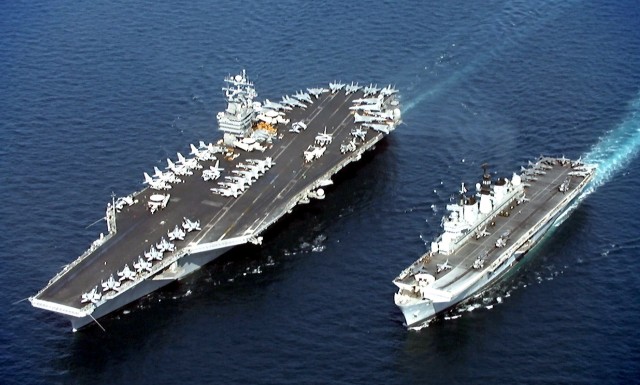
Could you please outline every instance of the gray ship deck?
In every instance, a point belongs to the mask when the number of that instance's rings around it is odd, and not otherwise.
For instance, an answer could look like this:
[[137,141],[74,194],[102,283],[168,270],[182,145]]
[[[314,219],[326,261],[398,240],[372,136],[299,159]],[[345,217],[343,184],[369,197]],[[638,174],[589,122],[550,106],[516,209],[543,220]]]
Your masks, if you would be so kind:
[[[572,176],[568,193],[560,192],[558,188],[573,170],[570,165],[555,164],[550,170],[545,170],[546,175],[535,175],[536,180],[527,181],[523,175],[523,182],[529,185],[524,188],[525,195],[529,200],[518,205],[515,201],[511,203],[508,216],[498,215],[486,229],[489,235],[478,239],[474,236],[451,255],[443,255],[439,253],[432,256],[430,261],[422,266],[423,270],[437,278],[437,289],[446,289],[451,285],[459,281],[469,274],[477,272],[472,266],[477,257],[486,254],[484,266],[489,266],[501,255],[505,249],[495,247],[496,241],[506,232],[510,233],[506,248],[524,236],[528,239],[531,235],[530,230],[546,216],[573,191],[580,185],[584,178],[580,176]],[[437,273],[437,265],[447,261],[453,268]]]
[[[181,177],[185,183],[174,184],[173,188],[163,193],[171,193],[171,198],[167,207],[152,214],[146,208],[148,196],[158,192],[146,188],[137,197],[139,202],[124,209],[116,215],[117,233],[76,265],[72,267],[37,295],[38,299],[81,309],[81,295],[114,275],[127,264],[131,267],[135,260],[163,237],[186,217],[192,220],[200,220],[202,231],[188,233],[184,241],[176,241],[177,250],[189,245],[207,243],[247,235],[256,231],[262,231],[286,212],[294,198],[320,179],[337,171],[336,167],[357,159],[358,152],[341,154],[340,145],[350,140],[350,130],[354,127],[353,116],[349,108],[353,99],[362,97],[361,91],[348,95],[341,91],[335,94],[324,93],[304,110],[297,107],[285,114],[291,121],[286,127],[278,125],[278,131],[284,136],[280,139],[274,139],[273,145],[263,152],[246,152],[236,149],[241,155],[233,161],[226,160],[219,154],[220,166],[224,168],[220,181],[240,162],[248,159],[272,157],[276,164],[238,197],[224,197],[212,193],[209,188],[220,187],[214,182],[206,182],[202,180],[200,171],[196,170],[192,176]],[[328,145],[324,155],[310,163],[304,163],[303,151],[314,142],[316,135],[326,127],[328,133],[333,133],[333,142]],[[369,130],[364,144],[359,143],[358,148],[371,146],[382,138],[382,134]],[[302,120],[307,123],[308,129],[297,134],[288,132],[291,123]],[[200,162],[206,170],[213,162]]]

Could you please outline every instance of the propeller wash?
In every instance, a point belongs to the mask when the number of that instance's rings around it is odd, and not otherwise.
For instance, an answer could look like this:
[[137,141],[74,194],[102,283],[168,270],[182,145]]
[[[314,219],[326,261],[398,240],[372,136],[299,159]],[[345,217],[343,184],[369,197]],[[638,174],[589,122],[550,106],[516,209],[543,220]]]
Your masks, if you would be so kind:
[[184,277],[237,245],[248,243],[261,244],[261,233],[296,206],[326,196],[323,187],[332,184],[331,177],[351,162],[356,161],[400,123],[401,115],[395,89],[390,86],[382,88],[372,85],[362,87],[357,84],[329,83],[329,88],[310,88],[282,98],[280,102],[256,102],[257,93],[244,72],[225,78],[226,109],[217,114],[218,126],[224,137],[217,142],[192,144],[190,158],[178,153],[175,162],[168,158],[166,170],[155,168],[153,175],[144,172],[146,188],[129,196],[111,200],[106,209],[107,234],[94,241],[88,250],[51,279],[43,289],[29,299],[33,306],[61,314],[69,319],[74,331],[165,285]]

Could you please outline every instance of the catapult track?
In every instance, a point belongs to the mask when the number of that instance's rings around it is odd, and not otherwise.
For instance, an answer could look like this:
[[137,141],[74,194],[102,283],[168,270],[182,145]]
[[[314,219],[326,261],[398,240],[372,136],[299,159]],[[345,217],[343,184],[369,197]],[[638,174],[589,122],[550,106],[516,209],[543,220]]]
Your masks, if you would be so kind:
[[[368,130],[364,141],[358,144],[356,151],[342,153],[339,146],[351,140],[350,131],[355,127],[350,109],[353,100],[363,96],[362,90],[346,96],[344,90],[336,93],[323,93],[304,109],[295,108],[285,115],[291,122],[285,126],[278,123],[279,136],[264,152],[235,150],[240,156],[232,160],[218,156],[225,177],[239,163],[247,159],[271,157],[276,164],[236,198],[214,194],[209,190],[217,185],[212,182],[204,182],[197,170],[193,175],[181,177],[184,182],[176,184],[165,193],[172,194],[167,207],[152,214],[146,206],[149,196],[158,192],[147,188],[136,194],[137,203],[123,208],[115,217],[116,230],[100,240],[88,251],[51,280],[47,286],[31,299],[32,305],[70,316],[75,327],[88,323],[92,319],[84,320],[93,313],[99,317],[154,290],[158,287],[182,277],[236,245],[256,240],[261,233],[299,203],[307,200],[308,193],[329,182],[330,178],[349,163],[359,160],[363,152],[373,147],[384,135],[373,130]],[[201,230],[187,234],[184,241],[176,241],[176,250],[164,256],[163,260],[153,266],[153,271],[133,281],[125,282],[120,290],[104,296],[102,301],[94,305],[81,303],[81,296],[135,260],[182,221],[184,217],[201,222]],[[333,136],[333,142],[327,145],[324,155],[309,163],[305,163],[303,153],[325,127]],[[297,134],[287,131],[292,122],[306,121],[308,128]],[[195,262],[193,266],[182,266],[185,260],[194,260],[194,254],[205,252],[209,256]],[[160,281],[145,290],[140,287],[125,296],[127,291],[148,280]],[[203,161],[204,170],[215,163],[211,161]]]

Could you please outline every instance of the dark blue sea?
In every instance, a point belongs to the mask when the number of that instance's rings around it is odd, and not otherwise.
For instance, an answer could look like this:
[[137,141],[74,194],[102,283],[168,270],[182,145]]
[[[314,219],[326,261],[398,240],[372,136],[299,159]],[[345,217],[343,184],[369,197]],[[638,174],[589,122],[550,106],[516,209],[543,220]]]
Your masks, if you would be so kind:
[[[636,0],[408,1],[121,1],[4,1],[0,18],[0,383],[5,384],[463,384],[627,384],[640,382],[640,359],[640,9]],[[404,123],[363,160],[340,173],[325,200],[299,208],[267,232],[264,245],[238,248],[194,274],[100,321],[106,332],[95,326],[74,334],[64,318],[32,307],[27,300],[106,229],[101,217],[113,191],[119,197],[141,188],[144,173],[198,140],[217,141],[215,114],[224,107],[222,77],[245,68],[263,100],[337,80],[394,85],[401,90]],[[508,175],[542,154],[581,157],[600,166],[597,177],[571,217],[542,243],[521,270],[492,290],[420,331],[407,331],[393,300],[393,278],[426,250],[423,241],[436,237],[445,206],[462,181],[475,184],[485,161],[500,175]]]

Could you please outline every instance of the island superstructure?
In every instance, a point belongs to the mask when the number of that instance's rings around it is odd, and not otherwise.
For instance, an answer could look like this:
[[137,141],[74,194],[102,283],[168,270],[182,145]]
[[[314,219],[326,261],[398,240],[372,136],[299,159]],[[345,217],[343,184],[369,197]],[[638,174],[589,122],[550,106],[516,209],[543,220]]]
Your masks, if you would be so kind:
[[265,230],[297,205],[325,197],[324,187],[332,184],[331,177],[348,164],[357,160],[400,123],[401,116],[396,90],[392,87],[362,86],[337,82],[329,83],[328,87],[309,88],[284,97],[278,102],[258,102],[254,85],[243,72],[225,79],[226,109],[217,114],[218,127],[223,137],[215,143],[192,144],[190,158],[177,153],[177,160],[167,159],[167,168],[144,173],[146,187],[140,191],[111,201],[106,209],[107,235],[102,234],[83,254],[52,278],[46,286],[29,300],[33,306],[61,314],[70,320],[74,331],[153,291],[185,276],[237,245],[248,243],[260,244]]
[[469,196],[463,183],[458,202],[447,205],[448,214],[442,220],[443,233],[431,242],[429,251],[403,271],[392,281],[399,289],[394,297],[395,303],[403,312],[407,328],[423,327],[438,314],[479,293],[492,285],[521,262],[524,256],[544,235],[553,226],[558,226],[576,206],[576,197],[582,192],[594,175],[596,166],[582,164],[580,160],[575,161],[554,157],[541,157],[537,162],[532,163],[519,174],[514,173],[511,178],[499,178],[494,182],[488,170],[488,165],[484,165],[484,174],[481,182],[476,185],[477,193]]

